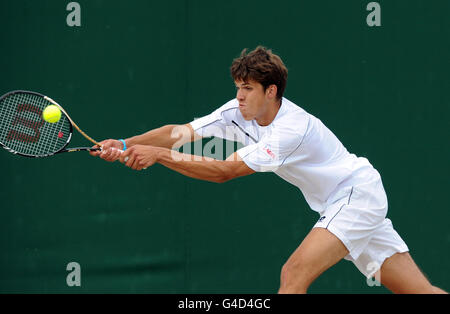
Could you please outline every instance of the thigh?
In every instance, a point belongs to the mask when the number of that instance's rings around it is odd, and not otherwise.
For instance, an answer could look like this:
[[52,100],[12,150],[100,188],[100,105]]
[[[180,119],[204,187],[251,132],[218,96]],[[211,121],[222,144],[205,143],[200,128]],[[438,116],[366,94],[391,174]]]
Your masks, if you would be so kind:
[[349,253],[344,244],[331,232],[323,228],[313,228],[301,244],[288,259],[283,268],[282,277],[282,284],[279,291],[290,293],[295,293],[295,287],[301,287],[305,290],[319,275],[345,257]]
[[385,260],[385,261],[381,267],[379,276],[383,285],[394,293],[433,293],[433,287],[428,280],[420,270],[413,260],[411,256],[408,252],[403,253],[398,253]]

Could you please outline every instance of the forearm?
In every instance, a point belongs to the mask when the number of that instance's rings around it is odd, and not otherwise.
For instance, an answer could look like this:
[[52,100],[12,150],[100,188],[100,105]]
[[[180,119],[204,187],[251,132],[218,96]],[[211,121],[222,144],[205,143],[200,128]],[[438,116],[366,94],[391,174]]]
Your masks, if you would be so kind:
[[128,149],[119,155],[120,162],[125,163],[126,166],[136,170],[142,170],[151,166],[156,163],[159,163],[186,176],[197,179],[220,183],[239,177],[252,174],[255,171],[248,167],[244,161],[239,156],[237,152],[233,153],[224,161],[206,157],[184,154],[172,149],[147,145],[136,145]]
[[216,160],[212,158],[185,154],[165,148],[159,148],[157,156],[157,162],[165,166],[186,176],[197,179],[218,183],[222,183],[230,179],[230,169],[234,165],[230,164],[234,161],[226,161]]
[[131,147],[135,145],[149,145],[157,147],[161,147],[170,149],[175,148],[179,148],[184,144],[192,141],[196,139],[195,133],[189,125],[165,125],[165,126],[155,129],[149,131],[143,134],[132,137],[125,140],[127,147]]

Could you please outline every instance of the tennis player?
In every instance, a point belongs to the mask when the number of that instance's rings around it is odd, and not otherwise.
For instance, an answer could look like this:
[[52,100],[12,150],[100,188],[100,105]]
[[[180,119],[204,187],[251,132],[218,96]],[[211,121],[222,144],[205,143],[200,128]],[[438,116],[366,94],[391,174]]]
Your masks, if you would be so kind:
[[[319,275],[342,259],[351,260],[368,279],[374,277],[394,293],[445,293],[445,291],[433,286],[415,264],[404,241],[395,230],[391,221],[386,218],[388,203],[380,175],[367,159],[350,153],[330,130],[318,119],[283,96],[287,80],[287,70],[281,59],[270,50],[260,46],[250,53],[245,50],[232,62],[231,71],[237,90],[236,97],[208,115],[184,125],[167,125],[140,135],[123,140],[106,140],[101,142],[104,151],[90,153],[109,161],[118,160],[134,170],[142,170],[157,162],[188,177],[220,183],[257,172],[273,172],[283,179],[299,188],[311,209],[319,213],[319,219],[310,232],[282,267],[279,293],[306,293],[309,286]],[[211,136],[219,137],[244,143],[243,147],[224,160],[220,160],[181,153],[173,149],[192,141]]]

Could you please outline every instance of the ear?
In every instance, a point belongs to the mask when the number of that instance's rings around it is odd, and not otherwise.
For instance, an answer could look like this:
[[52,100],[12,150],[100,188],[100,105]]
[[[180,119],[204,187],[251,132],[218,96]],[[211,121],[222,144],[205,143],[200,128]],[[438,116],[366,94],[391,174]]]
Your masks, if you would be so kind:
[[277,94],[277,86],[275,84],[271,84],[273,85],[268,86],[266,90],[266,96],[270,98],[276,98]]

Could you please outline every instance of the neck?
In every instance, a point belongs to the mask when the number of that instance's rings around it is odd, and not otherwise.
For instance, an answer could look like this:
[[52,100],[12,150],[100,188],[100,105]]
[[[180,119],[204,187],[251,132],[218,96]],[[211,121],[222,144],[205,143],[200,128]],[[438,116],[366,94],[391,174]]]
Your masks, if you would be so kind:
[[259,126],[266,126],[272,123],[276,116],[281,106],[281,99],[278,100],[275,100],[275,101],[268,104],[266,108],[267,108],[263,115],[262,116],[255,119]]

